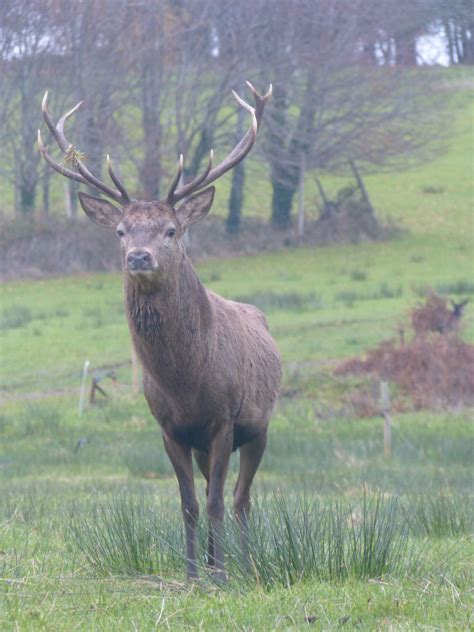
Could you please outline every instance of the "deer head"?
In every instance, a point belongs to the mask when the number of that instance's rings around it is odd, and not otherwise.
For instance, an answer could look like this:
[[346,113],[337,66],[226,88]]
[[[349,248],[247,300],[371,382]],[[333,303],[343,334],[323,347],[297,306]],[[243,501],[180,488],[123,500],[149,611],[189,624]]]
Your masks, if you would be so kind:
[[38,130],[38,145],[43,158],[52,168],[65,177],[94,188],[115,202],[80,192],[78,194],[82,208],[90,219],[101,227],[115,230],[121,243],[123,269],[130,277],[150,281],[161,281],[170,274],[182,258],[184,251],[181,239],[189,226],[204,219],[212,206],[215,189],[211,184],[245,158],[253,146],[262,117],[264,108],[272,93],[272,85],[264,96],[259,95],[253,86],[246,82],[255,100],[255,108],[243,100],[233,91],[236,100],[251,115],[251,124],[245,135],[221,163],[214,167],[212,149],[204,172],[188,183],[180,185],[184,169],[184,157],[180,156],[176,174],[165,199],[158,201],[147,202],[133,200],[115,172],[111,160],[107,155],[108,172],[115,189],[96,178],[88,169],[81,154],[65,137],[64,126],[67,120],[76,113],[83,103],[79,103],[54,124],[47,107],[48,92],[43,98],[42,109],[44,119],[51,133],[65,157],[66,166],[57,162],[47,151],[43,143],[40,130]]
[[452,299],[451,302],[453,308],[452,315],[456,318],[460,319],[463,316],[464,312],[466,306],[470,299],[466,299],[460,303],[455,303]]

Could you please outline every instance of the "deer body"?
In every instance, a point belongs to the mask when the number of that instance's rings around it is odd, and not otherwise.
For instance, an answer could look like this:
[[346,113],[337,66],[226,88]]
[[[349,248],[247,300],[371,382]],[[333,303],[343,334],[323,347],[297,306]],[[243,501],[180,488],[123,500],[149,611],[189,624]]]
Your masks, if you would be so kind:
[[255,307],[226,300],[203,287],[185,254],[182,267],[176,280],[154,293],[143,291],[129,279],[126,283],[126,311],[134,345],[143,365],[144,393],[152,412],[167,436],[205,453],[222,424],[227,423],[232,429],[234,450],[266,430],[278,393],[281,377],[281,368],[277,348],[269,333],[264,315]]
[[455,332],[459,329],[464,311],[468,301],[467,299],[458,304],[451,300],[452,310],[447,307],[447,299],[434,293],[430,293],[427,297],[425,303],[412,311],[412,325],[416,336],[421,336],[433,333],[438,333],[443,335]]
[[211,207],[215,189],[209,185],[243,159],[253,146],[266,103],[271,95],[271,89],[261,97],[249,83],[255,102],[253,108],[234,93],[240,105],[251,114],[252,124],[242,139],[221,163],[212,169],[212,150],[204,173],[178,188],[184,169],[182,156],[166,199],[152,202],[132,200],[108,159],[108,171],[115,188],[105,184],[91,174],[80,155],[64,136],[64,123],[80,108],[80,103],[54,124],[47,109],[47,92],[43,100],[43,118],[62,152],[68,157],[67,166],[56,161],[47,151],[38,132],[38,142],[41,154],[50,166],[64,176],[97,189],[122,206],[122,211],[107,200],[79,192],[82,207],[91,220],[103,228],[114,229],[120,239],[124,277],[127,316],[134,346],[143,366],[144,393],[152,413],[160,424],[165,448],[174,468],[179,485],[186,537],[187,574],[190,579],[197,577],[196,546],[196,531],[199,509],[195,493],[192,455],[206,480],[207,511],[209,520],[208,561],[218,579],[225,580],[224,557],[221,539],[224,516],[224,487],[231,451],[240,448],[240,470],[234,493],[234,508],[237,519],[245,533],[250,506],[250,488],[265,450],[267,429],[278,394],[282,373],[279,355],[263,314],[255,307],[226,300],[203,287],[186,254],[182,239],[188,226],[205,218]]

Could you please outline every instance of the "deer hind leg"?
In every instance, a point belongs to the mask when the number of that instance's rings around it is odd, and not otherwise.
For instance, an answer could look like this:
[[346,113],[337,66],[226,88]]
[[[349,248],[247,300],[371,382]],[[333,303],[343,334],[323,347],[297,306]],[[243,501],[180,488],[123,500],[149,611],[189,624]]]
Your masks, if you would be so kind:
[[[206,499],[209,495],[209,482],[210,474],[209,457],[208,453],[196,450],[193,450],[194,457],[199,468],[206,481]],[[215,565],[214,546],[214,538],[211,524],[209,521],[208,542],[207,563],[209,567],[213,567]]]
[[247,532],[248,528],[248,520],[250,513],[250,489],[255,475],[261,462],[266,447],[267,433],[266,429],[252,440],[240,447],[240,466],[238,479],[234,491],[234,511],[236,519],[240,526],[241,530],[241,544],[243,553],[246,558],[248,557]]
[[213,535],[214,559],[214,576],[217,581],[226,581],[227,578],[224,567],[224,555],[222,543],[224,522],[224,488],[228,467],[233,445],[233,428],[231,424],[225,424],[214,438],[209,450],[209,481],[207,501],[207,509],[210,525]]
[[180,492],[182,509],[185,528],[187,563],[187,576],[188,580],[198,579],[196,556],[196,531],[199,514],[199,507],[195,492],[191,450],[188,446],[183,446],[167,436],[163,435],[165,448],[175,471],[178,481]]

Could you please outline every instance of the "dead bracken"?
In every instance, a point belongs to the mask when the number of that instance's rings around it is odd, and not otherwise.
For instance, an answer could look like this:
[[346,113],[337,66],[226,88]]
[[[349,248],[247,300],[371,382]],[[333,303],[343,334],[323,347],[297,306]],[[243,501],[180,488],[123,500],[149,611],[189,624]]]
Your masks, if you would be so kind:
[[[462,340],[459,335],[459,317],[454,320],[457,305],[453,303],[454,311],[448,310],[446,299],[430,292],[424,304],[411,310],[411,322],[414,329],[414,337],[405,343],[392,340],[382,342],[374,349],[368,351],[364,359],[354,358],[345,361],[336,368],[336,375],[360,375],[394,383],[398,389],[394,403],[395,408],[407,408],[407,400],[415,410],[426,408],[455,408],[474,405],[474,346]],[[366,383],[358,388],[350,397],[363,416],[375,413],[377,409],[376,396],[371,397]],[[362,394],[373,401],[359,407]]]

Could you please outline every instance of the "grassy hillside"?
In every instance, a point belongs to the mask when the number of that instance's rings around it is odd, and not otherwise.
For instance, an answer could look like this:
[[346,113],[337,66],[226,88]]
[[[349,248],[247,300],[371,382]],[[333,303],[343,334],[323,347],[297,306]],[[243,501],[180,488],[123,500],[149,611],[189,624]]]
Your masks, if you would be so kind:
[[[251,569],[241,566],[231,515],[227,516],[229,588],[215,588],[202,566],[203,582],[186,587],[177,488],[156,427],[142,397],[131,394],[130,345],[124,314],[120,275],[102,274],[5,284],[2,291],[0,347],[3,406],[0,416],[0,628],[10,630],[154,630],[161,626],[179,630],[283,630],[390,629],[469,630],[472,619],[472,410],[410,412],[394,414],[392,459],[384,459],[382,417],[357,419],[347,398],[348,385],[331,374],[335,363],[397,335],[401,325],[410,336],[408,312],[429,286],[452,298],[473,297],[471,140],[459,133],[447,153],[431,164],[412,172],[367,178],[368,189],[380,214],[392,217],[407,230],[400,240],[381,243],[306,249],[202,263],[197,267],[204,284],[225,296],[255,303],[266,312],[284,362],[284,389],[272,423],[267,453],[256,480]],[[106,379],[102,383],[109,396],[78,415],[79,388],[84,360],[90,360],[92,374],[116,367],[117,385]],[[465,91],[460,97],[459,132],[466,128],[474,109]],[[474,308],[468,304],[462,337],[474,341]],[[233,455],[225,502],[230,509],[238,459]],[[261,183],[258,189],[259,211],[267,213],[269,189]],[[202,561],[205,525],[203,518],[200,551]],[[203,510],[203,483],[197,480]],[[340,183],[327,180],[328,191]]]
[[[456,299],[473,294],[474,285],[471,279],[471,253],[469,249],[459,247],[455,239],[445,239],[441,249],[437,238],[410,236],[394,242],[284,251],[261,256],[206,262],[198,266],[200,276],[207,286],[226,297],[254,303],[266,312],[285,361],[307,361],[324,362],[361,352],[367,347],[396,334],[398,322],[408,322],[407,313],[429,286]],[[93,367],[126,361],[130,354],[129,336],[125,320],[120,275],[97,275],[5,284],[3,291],[3,318],[5,330],[2,335],[2,349],[7,360],[0,369],[5,386],[36,388],[43,380],[54,379],[56,387],[80,370],[85,358],[89,359]],[[465,334],[471,341],[474,337],[474,321],[472,310],[467,310]]]

